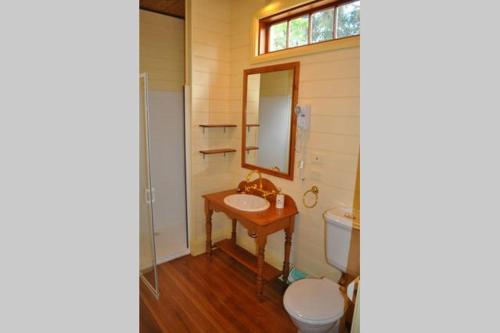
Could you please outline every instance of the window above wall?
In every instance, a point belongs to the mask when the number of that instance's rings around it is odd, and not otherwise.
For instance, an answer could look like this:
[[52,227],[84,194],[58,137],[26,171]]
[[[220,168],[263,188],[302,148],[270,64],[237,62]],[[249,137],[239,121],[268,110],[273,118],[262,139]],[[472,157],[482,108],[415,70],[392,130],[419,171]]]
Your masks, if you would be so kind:
[[259,20],[259,45],[258,49],[260,55],[288,49],[306,46],[326,42],[330,42],[355,36],[359,36],[360,32],[360,1],[346,0],[321,0],[308,3],[283,12],[266,17]]

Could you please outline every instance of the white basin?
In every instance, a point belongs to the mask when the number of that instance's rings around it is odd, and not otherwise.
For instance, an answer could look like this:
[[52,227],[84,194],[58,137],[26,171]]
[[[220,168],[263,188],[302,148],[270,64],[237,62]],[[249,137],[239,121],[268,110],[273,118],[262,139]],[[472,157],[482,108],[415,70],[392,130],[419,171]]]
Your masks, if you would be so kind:
[[257,212],[267,210],[270,206],[269,201],[261,197],[253,195],[247,194],[233,194],[224,198],[224,203],[227,205],[240,210],[250,212]]

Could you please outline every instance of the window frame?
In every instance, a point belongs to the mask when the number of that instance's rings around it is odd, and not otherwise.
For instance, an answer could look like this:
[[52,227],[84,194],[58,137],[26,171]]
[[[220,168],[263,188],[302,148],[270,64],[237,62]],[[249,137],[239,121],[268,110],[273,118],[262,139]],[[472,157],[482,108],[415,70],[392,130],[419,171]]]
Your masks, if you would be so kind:
[[[299,48],[345,39],[361,36],[359,34],[337,38],[336,35],[337,13],[337,7],[361,0],[317,0],[300,6],[296,7],[259,19],[258,44],[258,56]],[[333,28],[332,32],[333,38],[316,42],[311,42],[312,26],[312,14],[331,8],[334,8],[333,21]],[[308,16],[308,25],[307,44],[297,46],[289,47],[289,22],[294,19],[306,15]],[[269,50],[270,38],[270,27],[276,24],[287,22],[286,37],[285,48],[272,51]]]

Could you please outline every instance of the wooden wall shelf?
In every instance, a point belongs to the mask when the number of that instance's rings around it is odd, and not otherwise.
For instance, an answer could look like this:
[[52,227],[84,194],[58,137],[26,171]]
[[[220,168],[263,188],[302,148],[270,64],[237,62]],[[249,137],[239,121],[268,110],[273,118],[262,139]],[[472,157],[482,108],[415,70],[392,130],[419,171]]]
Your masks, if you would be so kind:
[[205,155],[221,154],[232,153],[236,152],[236,149],[226,148],[222,148],[224,149],[216,149],[202,150],[198,151],[203,154],[203,158],[205,158]]
[[247,131],[250,131],[251,127],[258,127],[261,125],[257,124],[246,124]]
[[231,127],[237,127],[237,125],[233,124],[200,124],[199,127],[208,128],[214,128]]
[[204,133],[206,128],[223,128],[225,133],[227,127],[228,128],[234,128],[238,126],[235,124],[200,124],[199,127],[203,128],[203,133]]
[[254,150],[258,150],[260,148],[256,146],[247,146],[246,149],[247,152]]
[[[255,273],[258,273],[257,257],[236,244],[230,239],[226,239],[213,244],[218,248],[252,271]],[[282,275],[282,272],[264,261],[263,274],[263,279],[268,282],[273,280],[277,278]]]

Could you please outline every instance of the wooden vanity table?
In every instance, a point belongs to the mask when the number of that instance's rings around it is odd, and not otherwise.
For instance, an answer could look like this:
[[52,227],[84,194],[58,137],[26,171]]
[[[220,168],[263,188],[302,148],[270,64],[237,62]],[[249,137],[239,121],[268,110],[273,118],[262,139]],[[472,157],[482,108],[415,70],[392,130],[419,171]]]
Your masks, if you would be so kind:
[[[231,238],[214,243],[215,247],[221,250],[257,274],[257,294],[262,295],[263,284],[277,278],[282,274],[285,282],[288,278],[289,270],[289,261],[292,235],[294,228],[294,219],[298,211],[294,200],[289,196],[285,194],[285,206],[281,209],[275,208],[275,196],[278,190],[270,180],[262,178],[259,173],[260,178],[252,182],[242,181],[236,189],[204,195],[206,220],[206,251],[209,256],[212,252],[212,246],[211,233],[213,212],[224,212],[232,221],[232,231]],[[256,212],[243,211],[232,207],[224,203],[224,198],[230,194],[243,193],[258,195],[270,201],[270,207],[264,211]],[[280,230],[285,230],[284,259],[282,272],[264,261],[264,256],[267,236]],[[250,236],[256,239],[257,249],[257,255],[252,254],[236,244],[236,226],[238,221],[247,229]]]

